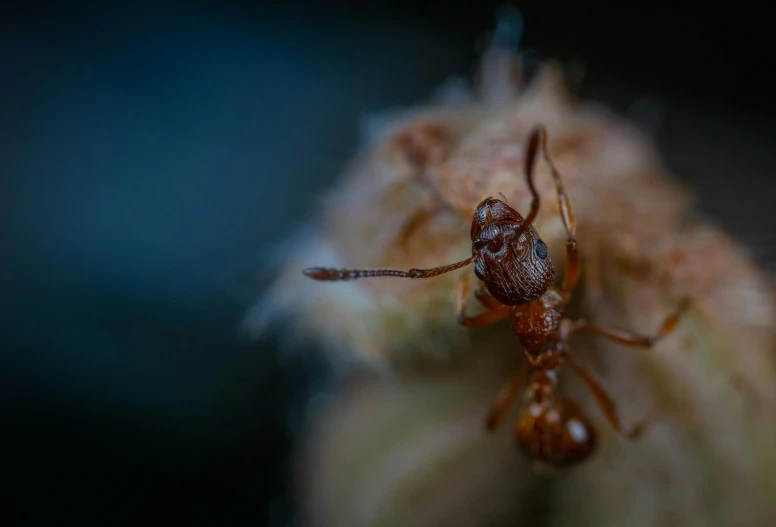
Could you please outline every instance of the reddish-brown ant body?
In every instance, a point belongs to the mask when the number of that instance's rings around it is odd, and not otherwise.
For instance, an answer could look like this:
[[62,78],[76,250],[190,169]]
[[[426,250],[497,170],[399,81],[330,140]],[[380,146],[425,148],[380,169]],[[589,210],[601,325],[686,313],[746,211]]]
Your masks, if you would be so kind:
[[[628,332],[564,318],[564,312],[580,275],[580,267],[572,208],[558,173],[550,159],[545,128],[540,125],[531,132],[525,151],[524,168],[532,199],[531,210],[525,219],[514,209],[501,200],[490,198],[483,200],[475,210],[471,226],[472,256],[466,260],[433,269],[378,270],[311,268],[303,270],[306,276],[321,281],[338,281],[385,276],[417,279],[430,278],[474,264],[475,274],[481,282],[474,295],[487,310],[471,318],[466,313],[470,275],[462,275],[458,285],[457,310],[459,323],[470,328],[483,327],[510,318],[512,327],[522,346],[530,372],[525,406],[515,428],[516,439],[528,457],[555,467],[569,466],[587,458],[595,448],[596,440],[594,431],[581,409],[573,402],[556,395],[559,369],[566,363],[580,376],[599,404],[607,419],[616,430],[627,437],[637,437],[644,431],[646,421],[630,427],[623,423],[612,399],[587,370],[573,359],[568,343],[570,334],[582,331],[593,332],[625,345],[648,348],[673,330],[688,302],[684,300],[677,311],[666,319],[655,336],[641,336]],[[568,234],[566,246],[567,262],[563,284],[560,290],[553,289],[555,270],[546,245],[532,224],[538,213],[540,200],[533,181],[535,161],[540,148],[554,180],[561,218]],[[522,369],[509,380],[496,397],[487,415],[486,425],[491,431],[501,421],[517,395],[523,374]]]

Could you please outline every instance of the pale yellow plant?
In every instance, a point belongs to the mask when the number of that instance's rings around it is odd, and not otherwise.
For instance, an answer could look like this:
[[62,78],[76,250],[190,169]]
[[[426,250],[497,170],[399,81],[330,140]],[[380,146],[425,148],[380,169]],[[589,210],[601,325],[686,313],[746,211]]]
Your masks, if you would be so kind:
[[[298,243],[286,251],[283,273],[248,318],[248,327],[258,329],[280,314],[291,314],[294,335],[308,335],[335,360],[354,360],[384,375],[363,374],[343,386],[330,406],[314,420],[298,467],[308,524],[325,526],[518,524],[531,520],[533,525],[658,526],[769,525],[776,520],[776,374],[774,363],[776,307],[765,275],[732,238],[693,217],[692,198],[665,167],[652,140],[631,123],[595,104],[577,100],[565,90],[561,67],[550,63],[526,86],[520,76],[520,57],[494,50],[484,59],[477,93],[445,92],[425,106],[374,120],[367,132],[363,152],[322,204],[321,216]],[[573,315],[645,333],[653,331],[683,294],[694,301],[674,333],[649,351],[627,348],[592,337],[571,340],[577,358],[596,372],[631,422],[655,408],[660,419],[639,441],[627,441],[613,432],[580,382],[564,370],[564,389],[587,409],[599,429],[600,445],[592,459],[562,474],[537,474],[515,447],[509,419],[492,435],[481,424],[491,398],[522,357],[508,324],[473,331],[457,326],[454,306],[456,273],[422,281],[385,278],[332,284],[313,282],[300,273],[308,266],[379,268],[431,267],[464,259],[470,254],[469,225],[474,206],[485,196],[501,197],[518,210],[527,211],[531,200],[522,173],[523,140],[537,122],[548,128],[551,154],[564,180],[578,223],[578,239],[585,273]],[[535,223],[562,277],[565,238],[549,173],[542,165],[536,179],[543,206]],[[424,217],[401,244],[407,226]]]

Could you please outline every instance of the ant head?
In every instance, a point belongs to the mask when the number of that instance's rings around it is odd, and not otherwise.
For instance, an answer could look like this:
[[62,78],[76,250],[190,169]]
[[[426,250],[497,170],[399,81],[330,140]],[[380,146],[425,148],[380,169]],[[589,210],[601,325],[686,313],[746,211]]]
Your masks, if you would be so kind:
[[584,460],[595,450],[596,438],[594,430],[578,406],[567,400],[548,399],[541,402],[533,402],[528,404],[516,426],[515,432],[520,446],[525,454],[532,459],[553,467],[560,468],[568,467]]
[[552,286],[555,276],[554,266],[548,253],[547,245],[542,241],[534,227],[530,226],[517,236],[517,231],[524,221],[523,217],[514,209],[502,201],[492,198],[487,198],[480,203],[475,211],[471,227],[472,251],[477,257],[475,264],[475,273],[486,285],[490,293],[501,302],[507,305],[518,305],[538,299]]
[[471,239],[473,243],[481,233],[489,224],[502,222],[521,223],[523,220],[522,216],[514,209],[502,201],[491,197],[488,197],[481,202],[475,210],[471,227]]

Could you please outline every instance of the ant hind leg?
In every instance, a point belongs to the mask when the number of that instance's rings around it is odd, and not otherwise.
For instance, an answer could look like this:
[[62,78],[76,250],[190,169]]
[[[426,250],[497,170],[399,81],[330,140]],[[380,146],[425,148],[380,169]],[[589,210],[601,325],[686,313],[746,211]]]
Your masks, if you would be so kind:
[[485,420],[486,430],[493,431],[503,419],[514,401],[522,384],[527,368],[527,363],[523,362],[517,372],[514,373],[502,387],[492,402]]
[[572,368],[582,379],[596,400],[610,424],[621,434],[626,437],[631,439],[635,439],[643,435],[647,428],[654,421],[648,417],[633,425],[627,425],[619,415],[615,402],[607,392],[585,367],[579,364],[567,353],[565,357],[566,361]]

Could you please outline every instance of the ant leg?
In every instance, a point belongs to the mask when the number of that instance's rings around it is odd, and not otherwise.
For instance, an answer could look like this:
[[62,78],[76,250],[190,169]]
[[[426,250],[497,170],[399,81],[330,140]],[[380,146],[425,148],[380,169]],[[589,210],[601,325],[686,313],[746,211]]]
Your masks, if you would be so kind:
[[458,318],[459,324],[469,328],[475,329],[491,325],[497,322],[504,320],[509,317],[510,311],[509,306],[504,306],[500,308],[482,313],[473,317],[468,317],[463,313],[459,312]]
[[570,236],[566,243],[567,253],[567,262],[561,295],[562,299],[562,306],[566,306],[569,302],[573,291],[578,281],[580,274],[580,266],[576,240]]
[[496,309],[501,307],[505,304],[503,304],[492,296],[490,294],[484,286],[484,285],[480,280],[480,284],[475,290],[474,295],[486,308],[491,309]]
[[538,125],[532,132],[529,138],[527,147],[524,167],[528,185],[533,197],[530,213],[516,232],[516,236],[520,235],[533,221],[538,213],[539,205],[539,197],[533,182],[533,174],[537,155],[540,148],[545,162],[549,168],[556,188],[557,198],[561,218],[568,235],[568,239],[566,244],[567,254],[567,264],[562,291],[563,305],[567,304],[580,276],[580,268],[575,230],[575,220],[570,201],[564,187],[559,173],[550,159],[547,143],[547,133],[544,125]]
[[543,157],[551,172],[556,189],[557,195],[558,205],[562,221],[569,236],[569,240],[575,240],[575,221],[573,212],[570,201],[564,187],[559,173],[550,158],[547,143],[547,133],[545,127],[540,125],[534,132],[534,135],[538,134],[541,136],[542,150]]
[[605,416],[609,422],[619,433],[628,438],[637,438],[641,436],[651,422],[651,419],[645,419],[632,426],[626,425],[619,415],[615,403],[605,390],[592,375],[583,367],[571,358],[568,347],[566,349],[565,360],[582,379],[597,401]]
[[542,151],[543,157],[551,172],[556,189],[558,205],[562,221],[569,237],[566,243],[567,255],[567,262],[562,290],[563,305],[565,306],[569,301],[580,276],[580,267],[577,246],[574,216],[570,201],[564,187],[559,173],[550,159],[547,143],[547,133],[545,127],[539,126],[537,132],[541,135]]
[[573,322],[567,334],[582,331],[589,331],[593,332],[627,346],[649,348],[672,332],[680,319],[682,314],[688,307],[690,302],[689,299],[685,298],[675,312],[666,318],[663,322],[659,330],[652,336],[639,335],[632,332],[618,329],[605,327],[587,323],[583,320]]
[[527,363],[523,362],[517,372],[515,372],[503,386],[498,393],[491,404],[485,422],[486,429],[493,431],[501,422],[514,401],[521,385],[527,369]]
[[471,328],[478,328],[487,326],[508,318],[511,310],[509,306],[503,305],[490,309],[473,317],[466,316],[466,310],[469,291],[470,277],[468,273],[465,273],[460,276],[458,283],[457,298],[457,311],[459,324]]

